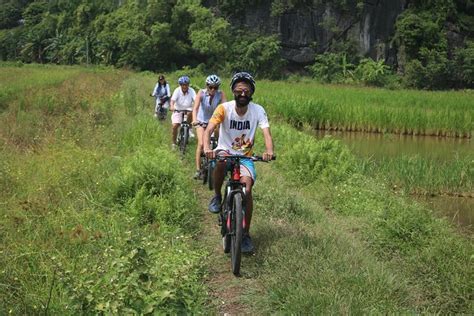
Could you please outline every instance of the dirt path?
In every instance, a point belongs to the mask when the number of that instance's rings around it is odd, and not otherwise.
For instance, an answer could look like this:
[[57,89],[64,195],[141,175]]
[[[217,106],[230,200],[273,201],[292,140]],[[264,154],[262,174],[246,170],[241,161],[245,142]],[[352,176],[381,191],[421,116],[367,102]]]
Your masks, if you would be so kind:
[[217,223],[217,216],[210,213],[207,210],[208,203],[213,193],[207,189],[207,186],[203,186],[200,181],[196,181],[195,191],[199,205],[202,209],[203,214],[202,219],[202,225],[203,229],[201,238],[199,238],[202,243],[209,251],[208,265],[209,275],[206,281],[209,288],[209,298],[211,306],[217,311],[219,315],[239,315],[252,313],[248,305],[241,298],[245,295],[246,289],[255,287],[257,280],[245,276],[245,271],[241,277],[235,277],[231,271],[229,255],[223,253],[220,235],[220,228]]

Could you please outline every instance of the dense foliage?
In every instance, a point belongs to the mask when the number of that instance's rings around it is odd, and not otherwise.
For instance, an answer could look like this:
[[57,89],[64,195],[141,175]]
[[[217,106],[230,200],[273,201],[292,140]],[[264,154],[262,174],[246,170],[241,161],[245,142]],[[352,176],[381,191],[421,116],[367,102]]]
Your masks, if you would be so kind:
[[[279,78],[285,73],[286,64],[282,57],[279,36],[260,33],[242,23],[233,23],[244,15],[246,10],[253,10],[261,7],[270,10],[273,18],[294,10],[316,9],[326,12],[334,12],[358,21],[370,4],[360,0],[298,0],[244,1],[226,0],[212,1],[190,0],[108,0],[99,2],[90,0],[39,0],[1,0],[0,5],[0,59],[26,62],[68,64],[100,64],[154,71],[175,70],[187,66],[192,68],[198,66],[204,71],[228,73],[237,70],[248,70],[260,77]],[[336,20],[336,15],[326,14],[319,26],[334,36],[325,43],[315,43],[318,52],[314,64],[308,67],[309,72],[317,79],[323,82],[359,83],[394,88],[404,85],[408,87],[434,89],[474,87],[474,50],[473,46],[474,8],[472,1],[450,0],[431,0],[427,1],[408,1],[406,10],[398,17],[391,45],[398,51],[397,63],[386,66],[383,60],[374,61],[360,54],[356,43]]]
[[[0,58],[4,60],[16,59],[25,62],[69,64],[81,63],[110,65],[152,70],[173,70],[186,65],[193,67],[204,63],[209,70],[224,70],[247,69],[265,76],[276,77],[283,62],[273,62],[280,59],[280,46],[277,37],[263,37],[247,32],[245,37],[232,30],[228,21],[215,15],[197,1],[136,0],[99,2],[86,0],[70,1],[57,0],[55,1],[9,1],[1,5],[0,16],[5,17],[0,24]],[[242,54],[242,58],[236,59]]]
[[408,86],[419,88],[440,89],[445,88],[472,87],[474,78],[473,74],[474,70],[473,30],[474,24],[474,4],[470,1],[449,0],[451,1],[433,0],[429,1],[412,1],[410,6],[399,18],[396,25],[395,39],[406,59],[405,80]]

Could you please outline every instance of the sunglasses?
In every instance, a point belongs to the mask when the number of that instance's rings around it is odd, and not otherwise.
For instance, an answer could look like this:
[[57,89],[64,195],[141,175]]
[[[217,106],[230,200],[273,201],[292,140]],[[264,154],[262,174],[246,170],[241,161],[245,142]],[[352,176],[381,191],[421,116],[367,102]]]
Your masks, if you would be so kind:
[[206,87],[210,90],[217,90],[220,88],[217,86],[208,86]]
[[242,96],[240,95],[250,96],[251,94],[251,90],[245,89],[236,89],[232,91],[235,96]]

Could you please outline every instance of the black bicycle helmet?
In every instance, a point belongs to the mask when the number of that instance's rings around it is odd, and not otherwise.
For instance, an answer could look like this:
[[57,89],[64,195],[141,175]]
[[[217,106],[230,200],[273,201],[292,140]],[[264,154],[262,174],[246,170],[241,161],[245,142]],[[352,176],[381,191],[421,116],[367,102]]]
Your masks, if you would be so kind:
[[231,80],[230,86],[232,91],[234,90],[234,86],[239,82],[245,82],[249,84],[253,94],[255,91],[256,85],[255,81],[251,75],[249,73],[245,72],[239,72],[235,74],[234,75]]

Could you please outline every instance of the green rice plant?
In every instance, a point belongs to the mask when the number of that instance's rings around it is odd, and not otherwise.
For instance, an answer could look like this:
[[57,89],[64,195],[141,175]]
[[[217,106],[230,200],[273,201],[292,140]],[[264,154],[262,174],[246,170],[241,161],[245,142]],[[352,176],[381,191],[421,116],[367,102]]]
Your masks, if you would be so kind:
[[442,160],[435,158],[424,158],[419,155],[413,156],[387,157],[376,159],[370,158],[363,160],[360,164],[362,170],[371,176],[383,175],[388,182],[397,189],[401,189],[408,193],[437,195],[440,194],[467,194],[471,193],[474,186],[474,162],[473,157],[468,155],[462,158],[458,155],[454,156],[452,160]]
[[298,122],[311,124],[313,128],[407,134],[448,136],[455,137],[468,137],[472,136],[474,111],[473,96],[471,91],[432,92],[407,90],[394,91],[381,89],[324,85],[304,82],[281,82],[259,81],[256,102],[263,104],[266,108],[291,123]]

